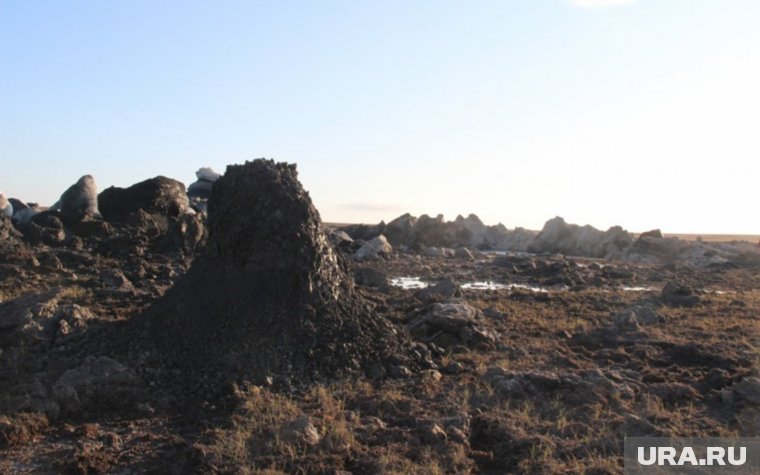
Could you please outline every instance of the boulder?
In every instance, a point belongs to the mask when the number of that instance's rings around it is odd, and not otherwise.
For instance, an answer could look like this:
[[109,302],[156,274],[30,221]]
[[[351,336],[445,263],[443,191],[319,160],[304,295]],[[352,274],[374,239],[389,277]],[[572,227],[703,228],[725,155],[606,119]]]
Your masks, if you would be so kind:
[[16,198],[10,197],[12,198],[8,198],[8,202],[10,203],[13,208],[13,211],[14,215],[18,212],[24,209],[26,209],[30,207],[28,204]]
[[330,230],[329,236],[331,243],[337,248],[341,250],[349,252],[357,250],[357,246],[355,242],[345,231],[339,230]]
[[349,225],[341,227],[341,230],[345,232],[353,239],[367,241],[379,236],[385,232],[386,228],[386,224],[382,221],[376,225],[360,224]]
[[418,219],[407,212],[387,224],[384,231],[385,235],[393,246],[405,246],[409,247],[413,245],[416,240],[415,231],[415,225]]
[[2,192],[0,192],[0,215],[8,218],[12,218],[14,213],[14,208],[10,201],[8,200]]
[[471,214],[466,218],[459,216],[453,221],[444,221],[443,215],[438,215],[434,218],[424,214],[418,218],[406,212],[386,225],[383,221],[377,225],[353,225],[342,228],[355,239],[369,240],[384,233],[391,245],[424,250],[428,247],[445,248],[464,247],[482,249],[496,249],[525,251],[529,241],[533,239],[536,233],[520,228],[510,231],[501,224],[486,226],[477,215]]
[[361,261],[366,260],[378,259],[384,257],[388,257],[392,253],[393,248],[384,235],[380,235],[367,242],[358,250],[353,255],[354,259]]
[[415,243],[418,247],[433,246],[450,246],[452,242],[448,227],[444,221],[444,216],[440,214],[433,218],[425,214],[418,218],[414,226]]
[[19,208],[14,205],[14,214],[12,218],[13,221],[17,226],[22,227],[30,221],[40,210],[38,207],[31,207]]
[[84,175],[73,185],[66,190],[62,195],[60,199],[52,208],[60,211],[60,216],[65,224],[75,223],[82,220],[86,217],[99,217],[97,186],[94,179],[91,175]]
[[440,301],[449,299],[453,297],[461,297],[461,290],[458,284],[451,279],[446,279],[436,284],[422,289],[417,292],[417,297],[424,302],[433,300],[436,301]]
[[675,307],[692,307],[696,305],[700,302],[700,298],[696,294],[694,289],[686,285],[673,281],[669,281],[664,287],[661,292],[660,297],[661,301],[667,305]]
[[459,247],[454,250],[454,257],[458,258],[459,259],[471,260],[475,259],[473,254],[468,248],[464,247]]
[[221,175],[210,168],[206,167],[201,167],[196,173],[197,181],[190,185],[187,190],[187,195],[191,198],[199,198],[206,201],[210,196],[213,189],[214,183],[220,179]]
[[612,315],[612,323],[618,330],[633,330],[637,329],[639,325],[649,325],[658,323],[662,319],[652,307],[648,305],[635,305]]
[[127,188],[109,187],[98,196],[100,211],[105,219],[112,222],[123,222],[132,214],[140,210],[150,213],[164,216],[177,217],[186,213],[189,208],[189,203],[185,188],[181,182],[161,176],[160,176],[137,183]]
[[660,229],[655,229],[653,230],[647,231],[640,234],[639,239],[644,238],[648,238],[663,239],[663,235]]
[[562,217],[556,217],[546,222],[542,230],[531,242],[527,248],[529,252],[538,253],[559,253],[564,255],[612,259],[621,259],[625,254],[626,249],[631,246],[633,240],[630,234],[618,226],[611,227],[608,231],[603,232],[589,225],[581,226],[566,223]]
[[389,279],[387,273],[368,267],[363,267],[356,270],[355,277],[357,284],[382,289],[387,289],[389,285]]
[[414,337],[424,342],[432,342],[444,348],[460,345],[493,347],[498,339],[496,333],[486,327],[483,315],[479,310],[465,303],[454,302],[452,303],[435,303],[428,307],[408,323],[408,329]]

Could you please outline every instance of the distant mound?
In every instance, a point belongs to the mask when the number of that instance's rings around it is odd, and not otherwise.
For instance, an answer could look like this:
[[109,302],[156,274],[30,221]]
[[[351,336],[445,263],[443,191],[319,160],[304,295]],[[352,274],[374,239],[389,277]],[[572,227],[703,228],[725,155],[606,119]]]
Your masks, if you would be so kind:
[[224,371],[256,380],[276,374],[305,380],[330,377],[362,369],[377,373],[387,362],[403,360],[402,342],[391,324],[376,315],[358,293],[342,259],[330,244],[317,211],[298,180],[295,165],[260,159],[229,167],[214,187],[209,204],[208,226],[209,234],[205,250],[196,258],[188,272],[148,313],[152,333],[178,364]]

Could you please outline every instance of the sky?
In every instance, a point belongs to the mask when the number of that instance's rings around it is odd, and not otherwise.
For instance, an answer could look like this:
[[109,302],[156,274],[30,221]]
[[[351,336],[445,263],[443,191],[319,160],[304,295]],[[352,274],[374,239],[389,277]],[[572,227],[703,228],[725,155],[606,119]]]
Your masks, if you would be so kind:
[[298,163],[299,175],[325,221],[374,223],[406,212],[454,217],[476,212],[485,223],[537,229],[554,216],[604,229],[616,224],[635,232],[658,228],[667,233],[760,234],[756,205],[760,180],[760,4],[757,0],[553,0],[277,1],[132,0],[128,2],[0,0],[0,190],[9,196],[48,205],[83,174],[93,174],[100,188],[129,185],[160,174],[190,184],[198,167],[210,166],[222,173],[226,165],[260,157]]

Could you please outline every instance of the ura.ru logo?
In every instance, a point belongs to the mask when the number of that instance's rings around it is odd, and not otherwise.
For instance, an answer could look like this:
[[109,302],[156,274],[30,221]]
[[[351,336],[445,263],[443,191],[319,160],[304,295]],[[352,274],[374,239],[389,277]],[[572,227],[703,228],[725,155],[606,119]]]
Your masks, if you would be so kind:
[[705,456],[702,458],[697,457],[693,447],[686,446],[679,450],[674,447],[638,447],[638,460],[639,464],[646,466],[657,464],[662,465],[681,466],[688,465],[699,466],[728,465],[738,466],[743,465],[746,461],[746,447],[725,447],[711,446],[705,447]]

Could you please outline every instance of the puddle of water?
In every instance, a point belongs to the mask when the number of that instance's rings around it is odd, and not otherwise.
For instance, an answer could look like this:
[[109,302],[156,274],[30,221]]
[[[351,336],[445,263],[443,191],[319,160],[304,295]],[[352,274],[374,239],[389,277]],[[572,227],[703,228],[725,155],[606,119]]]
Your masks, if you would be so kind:
[[428,287],[430,285],[428,282],[422,281],[420,277],[398,277],[391,279],[391,285],[405,289],[420,289]]
[[483,250],[479,252],[488,255],[518,257],[530,256],[531,254],[526,252],[518,251],[496,250]]
[[[492,281],[474,281],[461,284],[461,288],[465,290],[526,290],[531,292],[544,293],[548,292],[548,289],[522,284],[504,284]],[[421,277],[404,276],[391,279],[391,285],[397,287],[404,289],[421,289],[429,287],[431,283],[421,280]]]
[[462,289],[469,290],[499,290],[509,288],[505,285],[491,281],[477,281],[475,282],[471,282],[465,283],[460,286]]
[[511,284],[507,287],[511,290],[519,289],[522,290],[527,290],[532,292],[541,293],[548,293],[548,289],[540,287],[536,287],[522,284]]
[[503,284],[491,281],[478,281],[461,284],[461,288],[467,290],[527,290],[533,292],[545,293],[549,290],[540,287],[536,287],[522,284]]
[[[459,286],[464,290],[473,290],[477,291],[492,290],[523,290],[538,293],[548,293],[550,289],[523,284],[505,284],[487,280],[489,281],[476,281],[464,283]],[[391,285],[405,289],[421,289],[429,287],[430,283],[422,280],[420,277],[405,276],[391,279]],[[618,289],[627,292],[660,292],[659,288],[644,286],[623,286]],[[705,289],[706,292],[717,294],[721,294],[730,293],[730,291],[720,290],[709,290]],[[568,290],[565,288],[560,288],[554,290]]]

